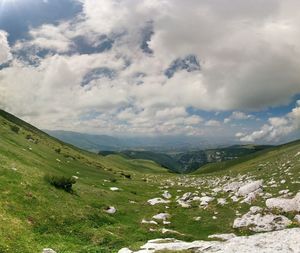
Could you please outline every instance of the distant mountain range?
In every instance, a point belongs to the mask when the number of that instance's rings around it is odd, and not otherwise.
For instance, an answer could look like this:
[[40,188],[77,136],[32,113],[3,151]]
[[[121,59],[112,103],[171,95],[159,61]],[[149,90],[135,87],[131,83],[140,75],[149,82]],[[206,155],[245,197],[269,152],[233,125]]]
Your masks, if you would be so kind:
[[203,138],[199,137],[191,136],[169,136],[147,137],[114,137],[106,135],[100,135],[88,134],[68,131],[54,130],[56,131],[44,130],[48,134],[63,141],[74,145],[83,149],[88,150],[93,152],[106,151],[121,151],[135,149],[133,150],[152,151],[160,152],[173,151],[178,151],[195,150],[212,148],[219,147],[223,147],[228,146],[234,144],[224,140],[224,144],[214,143],[212,140],[208,141]]
[[265,145],[232,145],[228,147],[224,147],[212,148],[204,141],[194,137],[166,137],[152,138],[150,137],[120,138],[104,135],[95,135],[65,131],[46,131],[47,133],[63,141],[83,149],[97,153],[105,156],[110,155],[121,155],[128,159],[136,159],[151,160],[164,167],[174,172],[181,173],[187,173],[192,172],[209,163],[221,162],[235,159],[270,147]]

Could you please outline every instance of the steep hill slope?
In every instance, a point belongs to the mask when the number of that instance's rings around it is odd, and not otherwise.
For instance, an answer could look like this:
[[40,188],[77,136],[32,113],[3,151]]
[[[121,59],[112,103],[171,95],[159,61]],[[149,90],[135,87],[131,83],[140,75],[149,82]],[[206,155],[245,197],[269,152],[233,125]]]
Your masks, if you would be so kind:
[[[1,180],[0,213],[1,224],[0,252],[38,252],[50,245],[61,252],[111,252],[111,248],[120,246],[128,240],[123,236],[130,233],[136,242],[146,235],[137,229],[136,233],[132,233],[131,225],[136,224],[137,211],[135,205],[129,204],[129,200],[136,201],[144,200],[156,187],[149,185],[144,185],[142,191],[140,187],[143,182],[144,175],[161,175],[168,174],[166,170],[149,161],[136,160],[132,162],[119,156],[105,157],[83,151],[50,137],[34,127],[3,111],[0,111],[0,176]],[[79,177],[74,188],[76,194],[70,194],[55,188],[45,181],[45,175],[62,175],[67,177],[74,176]],[[112,205],[117,205],[119,214],[115,217],[104,212],[105,208]],[[110,190],[112,186],[122,188],[121,192],[114,192]]]

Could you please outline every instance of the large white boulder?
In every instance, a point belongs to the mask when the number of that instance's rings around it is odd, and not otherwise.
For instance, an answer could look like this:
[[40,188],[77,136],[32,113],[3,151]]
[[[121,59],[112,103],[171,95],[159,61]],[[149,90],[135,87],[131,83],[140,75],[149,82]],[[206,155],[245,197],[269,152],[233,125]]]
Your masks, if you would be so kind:
[[292,223],[287,217],[280,215],[267,214],[265,215],[259,214],[261,213],[254,214],[250,211],[241,217],[235,219],[233,224],[233,228],[248,228],[253,231],[258,232],[262,232],[278,230],[284,229]]
[[266,206],[271,209],[278,209],[284,212],[300,211],[300,193],[296,193],[298,194],[293,198],[292,199],[282,198],[271,198],[266,200]]
[[260,189],[262,189],[263,184],[263,180],[259,180],[255,181],[248,183],[245,185],[239,188],[238,192],[236,193],[240,196],[247,196],[247,195]]

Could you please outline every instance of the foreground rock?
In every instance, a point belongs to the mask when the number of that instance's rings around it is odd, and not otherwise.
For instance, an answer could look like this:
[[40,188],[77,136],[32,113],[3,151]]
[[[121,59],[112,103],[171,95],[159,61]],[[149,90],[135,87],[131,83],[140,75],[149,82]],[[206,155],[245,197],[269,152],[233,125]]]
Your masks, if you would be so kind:
[[278,209],[284,212],[287,212],[300,211],[300,193],[296,193],[298,194],[293,198],[292,199],[280,198],[275,198],[267,199],[266,202],[266,206],[271,209]]
[[289,219],[284,216],[280,215],[276,215],[270,214],[263,215],[259,213],[255,214],[251,211],[244,215],[240,218],[235,219],[233,224],[233,228],[249,228],[249,230],[251,230],[255,232],[264,232],[278,230],[284,229],[292,223]]
[[[212,241],[205,241],[185,242],[173,239],[163,239],[151,240],[143,246],[142,245],[141,250],[134,252],[137,253],[153,253],[162,250],[187,250],[191,249],[195,252],[203,252],[210,253],[214,252],[225,253],[231,253],[235,252],[242,253],[290,253],[300,253],[300,228],[295,228],[293,229],[289,229],[278,231],[258,234],[251,236],[235,237],[224,242]],[[126,248],[119,251],[121,253],[133,252]]]

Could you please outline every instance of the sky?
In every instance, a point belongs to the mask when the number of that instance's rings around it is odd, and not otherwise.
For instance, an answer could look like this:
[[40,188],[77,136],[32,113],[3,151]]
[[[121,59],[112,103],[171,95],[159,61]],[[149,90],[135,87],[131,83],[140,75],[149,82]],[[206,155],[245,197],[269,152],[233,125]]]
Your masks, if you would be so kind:
[[238,143],[281,143],[300,138],[300,14],[300,2],[296,0],[184,0],[0,0],[0,107],[43,129],[55,129],[120,136],[185,136],[210,139],[229,140]]

